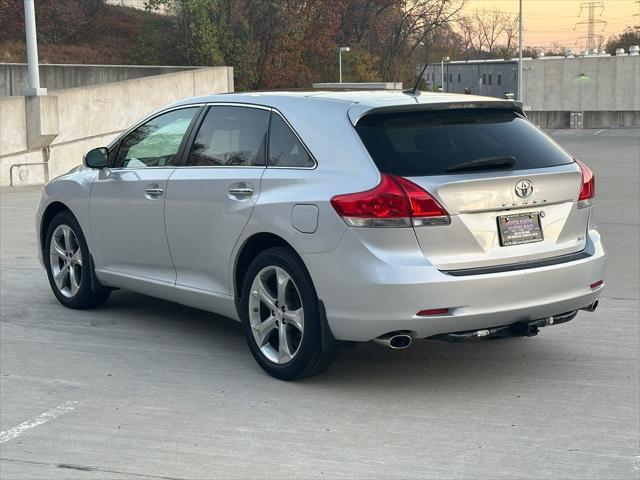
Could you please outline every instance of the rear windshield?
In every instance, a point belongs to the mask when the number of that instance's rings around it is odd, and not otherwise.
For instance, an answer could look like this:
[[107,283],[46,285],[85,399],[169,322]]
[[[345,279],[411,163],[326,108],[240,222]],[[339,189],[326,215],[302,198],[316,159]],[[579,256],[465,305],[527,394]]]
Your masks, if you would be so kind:
[[404,176],[424,176],[463,173],[468,173],[475,168],[446,170],[474,160],[509,158],[510,166],[493,167],[485,165],[475,171],[535,169],[572,163],[572,158],[554,142],[528,121],[509,110],[479,109],[423,111],[371,114],[362,118],[355,127],[380,172]]

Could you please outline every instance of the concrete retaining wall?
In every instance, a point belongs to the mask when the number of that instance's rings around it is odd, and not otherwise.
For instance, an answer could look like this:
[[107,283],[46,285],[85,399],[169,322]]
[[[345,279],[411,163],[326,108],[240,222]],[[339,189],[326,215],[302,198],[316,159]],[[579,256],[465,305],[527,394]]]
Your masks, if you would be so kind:
[[616,57],[589,57],[529,60],[523,63],[524,71],[523,79],[524,105],[534,111],[561,111],[578,112],[599,111],[603,112],[624,111],[640,111],[640,56],[618,56]]
[[[90,85],[97,85],[145,77],[196,69],[203,67],[179,66],[148,66],[126,65],[87,65],[65,64],[41,64],[39,67],[41,86],[51,91]],[[17,96],[22,96],[27,85],[27,65],[22,63],[0,63],[0,97]]]
[[233,91],[233,67],[213,67],[86,87],[67,89],[55,92],[57,102],[47,102],[47,109],[55,108],[55,112],[47,111],[42,113],[42,118],[48,118],[53,114],[57,115],[57,134],[47,149],[29,148],[26,125],[33,127],[33,120],[29,116],[26,97],[0,98],[0,185],[10,184],[10,170],[12,165],[24,163],[32,164],[48,160],[46,165],[36,165],[14,168],[13,175],[13,185],[39,184],[66,172],[82,162],[82,156],[88,149],[105,145],[136,121],[157,109],[174,101],[192,96]]
[[553,128],[555,129],[570,128],[570,112],[556,111],[543,112],[537,111],[526,112],[528,118],[535,124],[543,128]]
[[610,128],[635,128],[640,127],[640,111],[595,111],[575,112],[581,115],[580,124],[571,125],[571,116],[572,112],[560,111],[536,111],[532,112],[526,112],[529,119],[537,125],[543,128],[552,128],[556,129],[571,128],[585,128],[589,129]]

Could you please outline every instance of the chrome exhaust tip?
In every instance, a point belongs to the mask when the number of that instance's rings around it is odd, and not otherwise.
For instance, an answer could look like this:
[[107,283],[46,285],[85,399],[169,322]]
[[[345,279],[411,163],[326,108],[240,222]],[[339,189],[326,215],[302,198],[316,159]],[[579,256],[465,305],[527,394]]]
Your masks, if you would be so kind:
[[408,348],[411,344],[413,339],[411,335],[407,333],[402,332],[396,332],[383,335],[372,340],[377,343],[391,349],[403,349]]
[[594,312],[597,308],[599,304],[599,300],[596,300],[591,304],[587,306],[581,308],[581,310],[587,311],[590,312]]

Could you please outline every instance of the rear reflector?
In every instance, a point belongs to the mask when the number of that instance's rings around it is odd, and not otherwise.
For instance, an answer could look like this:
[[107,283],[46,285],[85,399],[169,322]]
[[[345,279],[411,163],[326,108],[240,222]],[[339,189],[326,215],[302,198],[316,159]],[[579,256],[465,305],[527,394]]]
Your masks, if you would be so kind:
[[582,175],[582,184],[578,200],[578,207],[584,207],[592,205],[593,201],[595,197],[595,177],[591,169],[579,160],[575,160],[579,167],[581,171]]
[[596,289],[604,284],[604,280],[601,279],[589,285],[591,289]]
[[331,200],[332,206],[348,225],[358,227],[404,227],[430,225],[449,225],[450,217],[444,208],[426,191],[419,186],[405,178],[387,174],[382,174],[380,183],[372,189],[367,191],[333,196]]
[[448,308],[440,308],[436,309],[427,309],[419,311],[416,315],[419,316],[425,316],[442,315],[446,314],[450,311],[449,310]]

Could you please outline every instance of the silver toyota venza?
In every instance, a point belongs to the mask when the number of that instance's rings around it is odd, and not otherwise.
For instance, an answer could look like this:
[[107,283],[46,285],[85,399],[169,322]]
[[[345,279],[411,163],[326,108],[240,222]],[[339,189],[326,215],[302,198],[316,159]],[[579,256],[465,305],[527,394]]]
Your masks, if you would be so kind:
[[511,101],[465,95],[391,92],[273,92],[206,96],[181,101],[153,113],[105,147],[87,152],[83,165],[45,186],[37,214],[38,245],[53,293],[65,307],[90,308],[104,303],[113,289],[123,288],[221,314],[242,321],[250,350],[261,367],[276,378],[292,380],[324,372],[341,348],[372,340],[392,348],[406,348],[414,339],[465,340],[538,334],[538,328],[572,320],[579,310],[594,311],[604,285],[605,250],[591,217],[596,185],[592,171],[528,121],[519,105]]

